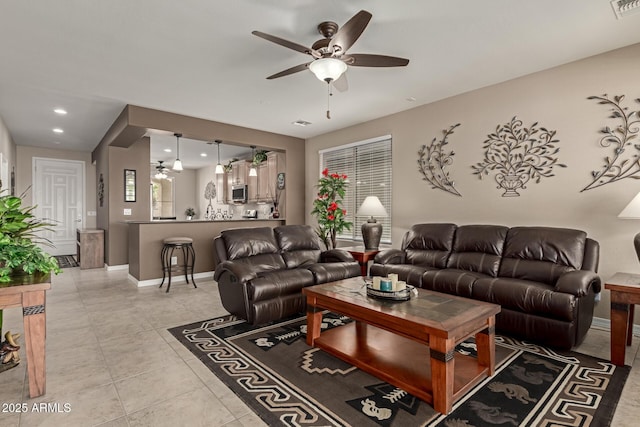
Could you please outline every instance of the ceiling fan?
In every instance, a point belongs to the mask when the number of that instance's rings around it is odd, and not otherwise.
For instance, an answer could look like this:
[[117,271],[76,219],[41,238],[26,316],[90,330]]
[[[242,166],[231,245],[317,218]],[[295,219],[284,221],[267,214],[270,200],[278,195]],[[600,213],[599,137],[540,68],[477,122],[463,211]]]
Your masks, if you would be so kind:
[[165,179],[168,177],[167,173],[171,171],[170,170],[167,166],[164,165],[164,161],[161,160],[160,159],[155,167],[156,172],[154,176],[157,179]]
[[310,48],[275,36],[258,31],[253,31],[252,34],[285,47],[312,56],[313,60],[309,62],[292,67],[267,77],[267,79],[273,79],[293,74],[308,69],[312,71],[318,79],[334,85],[339,90],[346,90],[347,86],[344,74],[348,66],[377,67],[394,67],[405,66],[409,63],[408,59],[397,57],[373,54],[348,54],[347,50],[359,39],[372,17],[372,13],[362,10],[356,14],[340,28],[335,22],[327,21],[320,23],[317,28],[319,32],[324,38],[315,42]]

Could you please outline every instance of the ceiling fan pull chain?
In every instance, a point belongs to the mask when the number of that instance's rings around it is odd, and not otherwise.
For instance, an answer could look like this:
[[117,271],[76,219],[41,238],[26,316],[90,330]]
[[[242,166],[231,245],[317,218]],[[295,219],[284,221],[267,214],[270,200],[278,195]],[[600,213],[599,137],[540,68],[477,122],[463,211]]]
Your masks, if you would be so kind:
[[331,119],[330,112],[330,98],[332,95],[331,84],[329,80],[327,83],[327,94],[328,92],[327,99],[327,108],[326,115],[327,119]]

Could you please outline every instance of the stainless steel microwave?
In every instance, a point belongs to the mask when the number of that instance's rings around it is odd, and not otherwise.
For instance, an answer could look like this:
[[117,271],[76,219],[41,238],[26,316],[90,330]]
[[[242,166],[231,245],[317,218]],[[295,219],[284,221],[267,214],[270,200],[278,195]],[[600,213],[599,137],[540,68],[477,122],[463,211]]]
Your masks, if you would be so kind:
[[247,201],[247,185],[233,185],[232,188],[232,201],[235,203],[246,203]]

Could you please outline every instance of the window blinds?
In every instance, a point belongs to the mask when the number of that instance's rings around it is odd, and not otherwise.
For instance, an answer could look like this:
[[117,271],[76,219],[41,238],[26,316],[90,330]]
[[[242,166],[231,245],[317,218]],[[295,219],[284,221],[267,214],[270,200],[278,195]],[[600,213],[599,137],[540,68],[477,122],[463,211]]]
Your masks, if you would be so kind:
[[359,207],[367,196],[377,196],[385,208],[389,216],[385,218],[374,218],[383,225],[382,243],[391,243],[392,183],[392,144],[391,135],[320,151],[321,170],[328,168],[330,173],[347,174],[349,183],[342,207],[347,210],[348,220],[353,223],[351,230],[346,230],[337,238],[358,241],[362,241],[361,226],[368,218],[355,215]]

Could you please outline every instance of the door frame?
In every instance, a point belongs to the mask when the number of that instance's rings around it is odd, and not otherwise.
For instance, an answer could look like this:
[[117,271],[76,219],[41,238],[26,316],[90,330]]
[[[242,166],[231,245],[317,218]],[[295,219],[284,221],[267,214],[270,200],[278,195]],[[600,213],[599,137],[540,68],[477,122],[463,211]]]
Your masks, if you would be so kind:
[[[37,206],[37,202],[36,197],[38,193],[38,183],[36,177],[36,169],[38,162],[42,161],[62,163],[73,163],[81,166],[81,188],[80,190],[82,199],[81,210],[82,208],[81,223],[83,229],[85,225],[87,216],[86,207],[86,162],[82,160],[73,160],[57,158],[43,157],[38,157],[34,156],[32,159],[31,182],[32,192],[32,205]],[[39,213],[36,206],[35,213]]]

